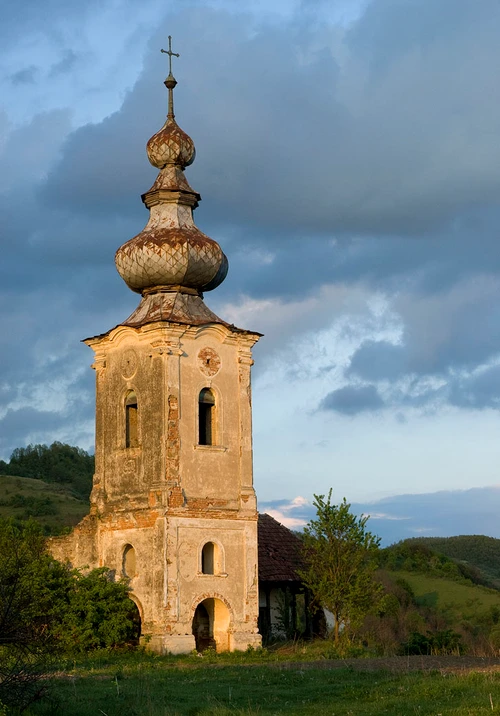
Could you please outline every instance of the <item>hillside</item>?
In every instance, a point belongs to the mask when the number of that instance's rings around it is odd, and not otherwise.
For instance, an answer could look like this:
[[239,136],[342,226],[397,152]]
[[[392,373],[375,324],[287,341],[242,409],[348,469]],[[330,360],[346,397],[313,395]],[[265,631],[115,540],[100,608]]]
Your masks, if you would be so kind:
[[49,483],[55,483],[63,485],[81,499],[86,500],[90,494],[95,463],[94,456],[80,448],[55,441],[49,446],[42,444],[31,444],[26,447],[16,448],[12,453],[8,463],[0,459],[0,474],[14,476],[19,476],[43,480]]
[[29,478],[6,475],[0,475],[0,517],[11,517],[22,520],[34,518],[43,525],[46,534],[56,534],[77,524],[89,510],[89,503],[75,494],[70,487],[60,484],[46,482],[40,479]]
[[482,535],[463,535],[454,537],[440,538],[435,537],[415,538],[404,541],[407,543],[420,544],[448,557],[460,564],[470,566],[479,570],[487,581],[500,589],[500,539],[490,537]]
[[462,583],[442,577],[430,576],[420,573],[401,571],[394,571],[389,574],[394,581],[403,580],[410,585],[418,605],[439,610],[444,613],[460,615],[463,620],[494,609],[500,614],[500,591],[473,584]]

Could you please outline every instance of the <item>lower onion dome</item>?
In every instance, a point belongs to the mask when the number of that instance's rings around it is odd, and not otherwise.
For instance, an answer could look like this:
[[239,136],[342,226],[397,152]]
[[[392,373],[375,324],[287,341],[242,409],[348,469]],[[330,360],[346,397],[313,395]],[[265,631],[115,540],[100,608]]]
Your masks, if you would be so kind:
[[227,258],[217,242],[211,239],[194,226],[169,228],[159,227],[144,230],[138,235],[120,247],[115,256],[115,261],[118,272],[130,289],[138,293],[142,293],[157,286],[165,288],[169,286],[191,288],[201,292],[214,289],[221,284],[227,274],[228,266]]

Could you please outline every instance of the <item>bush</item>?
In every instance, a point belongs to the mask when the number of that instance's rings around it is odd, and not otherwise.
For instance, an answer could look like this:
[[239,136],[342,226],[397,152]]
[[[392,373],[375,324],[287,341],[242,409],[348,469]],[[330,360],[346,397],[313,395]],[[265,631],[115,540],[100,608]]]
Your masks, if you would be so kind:
[[26,522],[20,528],[11,521],[0,519],[0,703],[22,710],[45,693],[48,683],[46,677],[54,659],[62,653],[75,653],[103,647],[113,647],[126,644],[136,637],[136,627],[134,621],[135,606],[128,596],[128,585],[123,581],[115,582],[113,573],[103,568],[84,573],[57,562],[46,550],[45,540],[37,522]]
[[79,652],[102,648],[110,648],[124,645],[136,641],[135,604],[128,598],[129,588],[125,580],[114,581],[114,573],[104,567],[90,571],[86,574],[75,569],[71,574],[71,584],[66,596],[66,606],[61,619],[55,630],[60,646],[67,652]]

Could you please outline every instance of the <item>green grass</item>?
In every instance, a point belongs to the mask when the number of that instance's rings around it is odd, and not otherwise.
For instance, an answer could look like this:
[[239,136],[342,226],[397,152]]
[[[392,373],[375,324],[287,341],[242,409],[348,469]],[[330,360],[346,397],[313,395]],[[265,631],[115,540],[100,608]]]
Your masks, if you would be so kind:
[[[54,483],[49,483],[37,479],[0,475],[0,517],[12,517],[20,519],[27,519],[31,515],[41,524],[52,532],[56,532],[65,527],[71,527],[77,524],[89,511],[89,502],[77,498],[68,487]],[[44,512],[53,512],[53,514],[42,514]]]
[[500,607],[500,592],[476,585],[469,585],[442,578],[428,576],[414,572],[395,571],[390,573],[391,577],[396,578],[401,577],[410,584],[419,603],[426,606],[442,609],[452,606],[463,612],[472,609],[477,612],[486,611],[494,606]]
[[27,714],[33,716],[86,716],[103,714],[109,716],[226,716],[232,714],[266,715],[281,714],[346,716],[350,714],[365,716],[380,714],[434,716],[453,714],[460,716],[500,713],[500,673],[443,674],[437,673],[407,673],[396,675],[385,672],[357,672],[351,669],[334,669],[307,668],[277,663],[264,665],[241,664],[237,665],[208,664],[195,657],[179,659],[143,655],[135,659],[89,660],[86,665],[77,666],[54,679],[50,699],[31,707]]

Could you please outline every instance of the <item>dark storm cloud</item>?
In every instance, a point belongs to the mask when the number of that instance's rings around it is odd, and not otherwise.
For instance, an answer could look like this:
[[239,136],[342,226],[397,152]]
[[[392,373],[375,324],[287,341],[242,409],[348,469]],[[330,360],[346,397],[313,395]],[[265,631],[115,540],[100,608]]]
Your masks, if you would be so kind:
[[479,409],[487,408],[500,409],[500,366],[496,365],[469,377],[462,377],[456,378],[451,387],[450,396],[450,403],[460,408]]
[[[496,366],[479,368],[495,361],[500,352],[500,285],[498,279],[487,276],[478,276],[467,280],[463,280],[450,290],[419,295],[408,293],[396,298],[393,304],[404,326],[403,335],[398,345],[385,341],[366,340],[354,353],[345,375],[375,384],[382,382],[389,385],[389,394],[385,397],[387,405],[420,407],[446,401],[461,408],[500,408],[500,374]],[[395,384],[404,378],[406,387],[395,389]],[[429,379],[437,382],[438,387],[429,387]]]
[[[228,302],[241,293],[256,297],[305,298],[323,284],[364,284],[395,298],[395,308],[405,326],[402,345],[365,344],[352,359],[350,374],[370,383],[398,378],[402,373],[448,376],[450,365],[473,369],[500,350],[499,286],[483,278],[499,272],[500,108],[496,75],[500,21],[497,4],[486,0],[472,18],[469,2],[437,0],[393,2],[374,0],[345,39],[340,29],[299,16],[279,27],[253,23],[250,18],[199,7],[168,16],[152,37],[140,77],[117,112],[100,122],[70,131],[69,112],[40,114],[31,124],[11,132],[2,156],[5,187],[0,199],[5,237],[1,268],[4,315],[2,346],[9,378],[15,384],[31,383],[42,336],[57,346],[68,337],[68,326],[76,327],[71,340],[103,332],[128,316],[138,302],[115,273],[112,258],[117,247],[142,229],[148,217],[139,197],[152,183],[156,173],[145,156],[145,140],[161,127],[166,110],[165,57],[158,52],[170,32],[182,54],[177,64],[176,114],[180,125],[193,136],[199,155],[186,176],[204,200],[196,216],[198,225],[227,248],[232,262],[230,276],[217,295]],[[26,16],[27,29],[39,26],[65,47],[56,19],[62,11],[61,1],[10,6],[0,34],[14,33]],[[377,385],[353,386],[329,393],[322,407],[351,415],[385,405]],[[464,382],[450,392],[454,405],[487,404],[481,388]],[[77,65],[76,50],[69,51],[51,70],[59,73]],[[72,5],[73,19],[92,10],[93,3]],[[269,251],[269,260],[250,261],[250,252]],[[76,354],[69,359],[67,371],[81,364]],[[471,287],[470,278],[481,273],[478,288]],[[53,376],[44,365],[35,377]],[[53,300],[53,291],[60,292],[60,307]]]
[[0,454],[6,450],[10,453],[11,446],[24,444],[28,433],[30,442],[37,443],[52,442],[51,436],[66,425],[68,419],[67,416],[58,411],[46,411],[28,407],[15,410],[9,409],[0,421]]
[[331,392],[323,398],[319,406],[319,410],[329,410],[350,416],[354,416],[363,413],[376,411],[384,407],[384,402],[377,390],[374,386],[346,386]]
[[[386,31],[392,36],[408,36],[409,46],[384,44],[385,71],[372,72],[373,59],[354,30],[348,54],[331,52],[334,36],[322,36],[323,45],[313,49],[313,28],[264,27],[250,36],[240,18],[200,8],[169,19],[169,26],[175,25],[179,46],[187,47],[178,66],[184,83],[176,92],[178,121],[194,136],[200,155],[189,176],[209,201],[212,215],[265,228],[279,227],[283,237],[288,231],[418,234],[446,222],[458,212],[497,201],[500,185],[497,168],[500,162],[499,122],[500,114],[491,67],[495,65],[497,45],[492,26],[500,30],[500,18],[491,2],[475,23],[475,33],[469,33],[461,15],[470,14],[463,2],[448,18],[449,3],[434,2],[419,3],[423,12],[414,16],[395,11]],[[147,57],[143,74],[120,111],[98,126],[82,128],[67,146],[63,159],[48,181],[48,195],[62,191],[64,201],[72,192],[75,206],[85,210],[100,209],[105,191],[115,206],[128,207],[128,174],[138,177],[144,170],[142,148],[149,131],[159,128],[165,102],[159,82],[163,74],[154,39],[155,52]],[[413,36],[425,36],[429,15],[436,19],[441,16],[454,27],[448,46],[437,37],[413,50]],[[90,186],[84,179],[94,169],[97,156],[105,166]],[[201,64],[188,39],[195,33],[204,57]],[[373,2],[370,13],[390,12],[384,3]],[[357,32],[362,39],[367,32],[366,22]],[[118,197],[117,177],[124,192]]]
[[363,343],[353,356],[349,367],[348,374],[354,374],[366,380],[377,381],[400,377],[405,371],[405,352],[402,346],[392,344],[385,341],[376,342],[371,340]]

